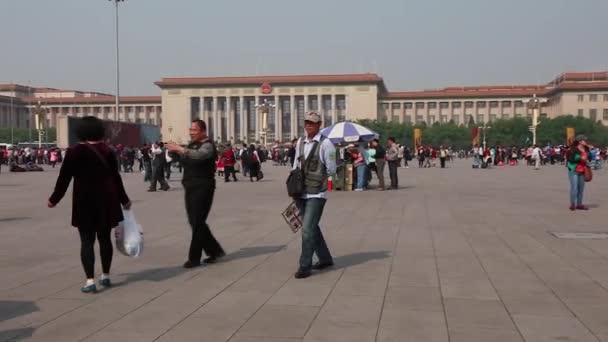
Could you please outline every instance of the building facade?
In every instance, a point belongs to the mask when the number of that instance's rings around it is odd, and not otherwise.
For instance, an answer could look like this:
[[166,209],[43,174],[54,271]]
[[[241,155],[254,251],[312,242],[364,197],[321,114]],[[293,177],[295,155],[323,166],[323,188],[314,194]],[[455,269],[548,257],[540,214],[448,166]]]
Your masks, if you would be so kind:
[[58,117],[62,115],[79,117],[90,116],[95,116],[101,119],[160,125],[162,112],[160,96],[132,96],[120,97],[118,116],[115,112],[115,97],[109,94],[47,88],[36,88],[13,84],[6,85],[0,85],[0,127],[33,128],[34,121],[32,112],[38,104],[46,111],[46,118],[45,127],[52,128],[56,127]]
[[163,114],[162,136],[179,141],[187,141],[189,122],[200,117],[208,123],[208,130],[214,139],[225,141],[259,141],[265,129],[257,106],[267,102],[271,106],[266,126],[267,141],[287,141],[302,134],[304,113],[313,109],[321,114],[324,126],[347,120],[373,119],[419,124],[448,123],[465,124],[472,120],[477,124],[516,117],[531,117],[532,113],[527,109],[527,103],[534,95],[542,100],[541,117],[555,117],[561,115],[578,115],[608,124],[608,72],[590,73],[566,73],[543,85],[527,85],[456,87],[407,92],[391,92],[387,90],[381,77],[375,74],[233,77],[165,78],[155,84],[161,88]]
[[[408,92],[392,92],[387,89],[382,78],[376,74],[231,77],[164,78],[155,83],[161,90],[160,96],[121,97],[118,116],[115,112],[114,96],[102,93],[48,88],[36,88],[12,84],[0,85],[0,127],[33,128],[32,109],[40,102],[47,114],[46,126],[54,128],[60,115],[81,117],[90,115],[105,119],[159,125],[164,139],[183,143],[189,140],[188,131],[191,120],[200,118],[206,121],[210,136],[220,141],[261,141],[264,135],[267,141],[288,141],[303,134],[304,114],[309,111],[317,111],[322,117],[324,126],[347,120],[374,119],[416,124],[448,123],[465,124],[472,120],[477,124],[516,117],[529,117],[533,114],[527,108],[527,103],[534,95],[542,100],[540,116],[552,118],[562,115],[582,116],[608,125],[608,72],[566,73],[543,85],[525,85],[454,87]],[[266,104],[269,109],[266,122],[262,118],[260,106]]]
[[178,141],[187,141],[189,124],[194,119],[201,118],[208,123],[210,135],[216,140],[245,141],[260,140],[264,128],[258,106],[267,102],[270,108],[266,126],[267,141],[288,141],[303,131],[304,114],[309,111],[316,111],[321,114],[325,125],[357,118],[376,119],[377,101],[379,94],[385,91],[382,79],[374,74],[356,74],[352,75],[326,75],[250,77],[187,78],[165,78],[155,84],[161,88],[162,105],[164,114],[162,132],[164,137],[174,138]]

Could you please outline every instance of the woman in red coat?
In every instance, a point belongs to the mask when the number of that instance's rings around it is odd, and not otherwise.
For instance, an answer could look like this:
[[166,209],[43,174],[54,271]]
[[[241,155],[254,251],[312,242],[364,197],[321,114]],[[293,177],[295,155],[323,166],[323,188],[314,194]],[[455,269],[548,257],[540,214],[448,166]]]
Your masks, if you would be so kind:
[[94,278],[94,265],[95,261],[94,248],[95,239],[98,239],[102,266],[102,274],[99,284],[106,287],[111,286],[109,275],[113,253],[113,246],[111,240],[111,231],[123,218],[121,207],[128,210],[131,205],[129,198],[126,193],[119,173],[116,159],[110,149],[103,142],[105,131],[102,121],[94,117],[86,117],[80,120],[76,129],[76,134],[81,143],[68,149],[59,174],[54,191],[48,201],[48,208],[54,208],[65,195],[72,177],[74,180],[72,202],[72,226],[78,228],[81,240],[81,260],[87,279],[85,286],[81,288],[82,292],[88,293],[97,291]]

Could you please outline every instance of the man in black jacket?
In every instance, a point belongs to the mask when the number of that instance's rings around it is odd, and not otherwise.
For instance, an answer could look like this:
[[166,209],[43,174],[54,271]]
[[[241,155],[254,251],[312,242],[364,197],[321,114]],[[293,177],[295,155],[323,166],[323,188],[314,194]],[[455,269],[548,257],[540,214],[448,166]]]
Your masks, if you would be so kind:
[[372,142],[372,146],[376,152],[374,157],[376,165],[376,171],[379,182],[379,186],[378,190],[381,191],[385,190],[384,173],[383,175],[386,162],[385,158],[386,154],[386,150],[380,144],[378,139],[374,139]]
[[204,259],[204,263],[215,263],[217,259],[225,256],[224,250],[212,234],[206,221],[212,205],[216,184],[215,178],[217,151],[215,146],[207,135],[206,124],[203,120],[194,120],[191,125],[190,134],[192,140],[186,148],[169,142],[166,146],[169,152],[174,152],[180,154],[180,161],[184,169],[182,183],[185,190],[185,201],[188,220],[192,228],[192,236],[188,259],[183,266],[189,268],[200,266],[203,249],[208,258]]

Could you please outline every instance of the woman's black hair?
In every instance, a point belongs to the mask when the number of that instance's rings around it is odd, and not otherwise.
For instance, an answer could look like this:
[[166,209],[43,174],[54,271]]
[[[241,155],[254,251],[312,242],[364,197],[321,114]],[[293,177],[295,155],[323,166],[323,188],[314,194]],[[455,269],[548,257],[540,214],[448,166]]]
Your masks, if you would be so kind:
[[75,131],[76,137],[81,141],[102,141],[105,137],[105,128],[102,120],[92,116],[88,116],[79,120]]

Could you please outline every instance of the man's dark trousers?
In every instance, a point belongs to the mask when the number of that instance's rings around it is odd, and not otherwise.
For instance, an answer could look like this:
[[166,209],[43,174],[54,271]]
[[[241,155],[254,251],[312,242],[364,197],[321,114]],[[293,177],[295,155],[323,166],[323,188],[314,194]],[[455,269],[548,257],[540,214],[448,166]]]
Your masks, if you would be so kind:
[[184,184],[186,209],[188,217],[192,230],[192,237],[189,252],[189,261],[196,263],[201,260],[203,250],[208,257],[218,257],[224,254],[224,250],[212,234],[209,227],[206,222],[209,213],[212,206],[215,189],[215,180],[209,180],[208,182],[194,185],[188,184]]
[[397,172],[398,168],[398,161],[396,160],[389,160],[388,163],[389,169],[389,173],[391,185],[392,190],[393,189],[397,189],[398,187],[398,176]]
[[312,268],[312,264],[313,254],[316,253],[320,263],[332,263],[333,261],[331,254],[327,246],[320,228],[319,224],[323,211],[327,199],[317,198],[311,198],[307,199],[299,199],[296,203],[299,209],[303,224],[302,231],[302,253],[300,259],[299,271],[309,272]]

